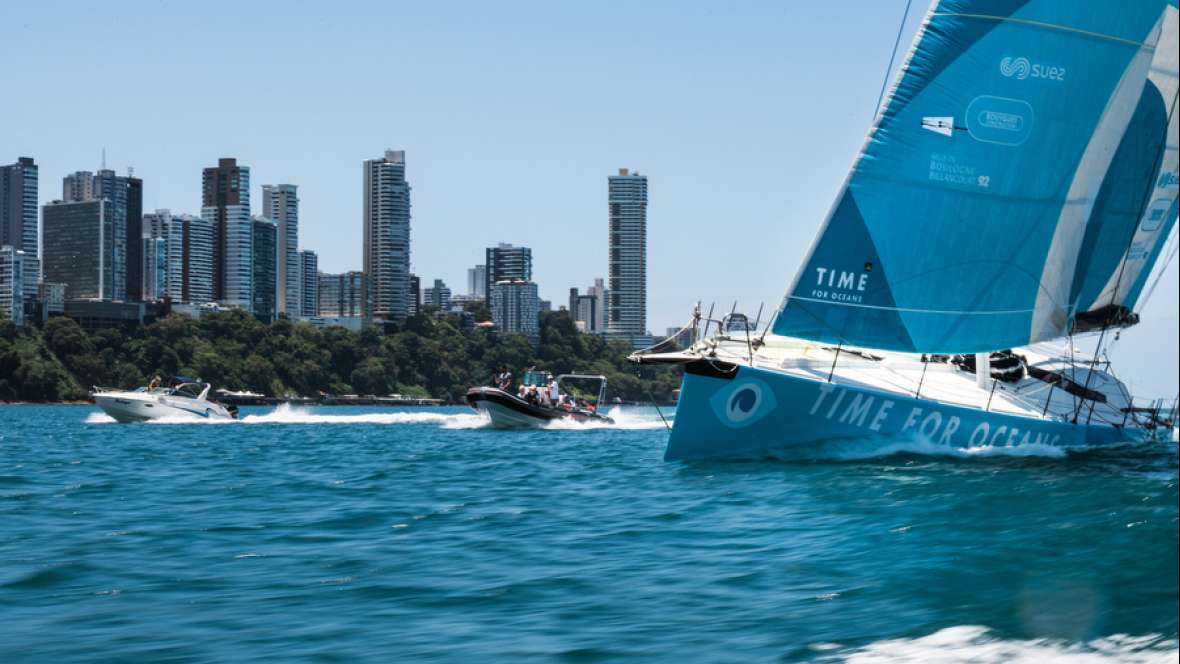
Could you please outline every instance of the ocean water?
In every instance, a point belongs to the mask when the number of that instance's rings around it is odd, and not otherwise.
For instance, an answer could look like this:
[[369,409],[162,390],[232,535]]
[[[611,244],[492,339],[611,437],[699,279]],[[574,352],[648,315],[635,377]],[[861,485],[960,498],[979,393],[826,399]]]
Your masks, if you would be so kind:
[[661,460],[666,434],[654,409],[616,410],[617,427],[569,426],[530,432],[495,431],[464,409],[252,408],[235,423],[115,424],[91,407],[0,406],[0,662],[279,662],[528,661],[1176,662],[1178,657],[1178,457],[1176,444],[1076,452],[995,449],[952,455],[922,446],[843,443],[797,451],[786,461],[667,464]]

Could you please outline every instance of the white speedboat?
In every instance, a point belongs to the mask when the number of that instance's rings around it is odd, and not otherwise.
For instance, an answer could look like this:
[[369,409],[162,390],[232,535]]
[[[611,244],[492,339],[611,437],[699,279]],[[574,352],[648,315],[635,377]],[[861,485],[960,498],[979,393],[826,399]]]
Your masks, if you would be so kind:
[[236,419],[238,409],[207,399],[211,388],[210,383],[184,382],[171,387],[143,387],[130,391],[96,387],[93,393],[94,402],[107,414],[119,422],[132,422],[154,420],[164,418],[193,418],[223,420]]

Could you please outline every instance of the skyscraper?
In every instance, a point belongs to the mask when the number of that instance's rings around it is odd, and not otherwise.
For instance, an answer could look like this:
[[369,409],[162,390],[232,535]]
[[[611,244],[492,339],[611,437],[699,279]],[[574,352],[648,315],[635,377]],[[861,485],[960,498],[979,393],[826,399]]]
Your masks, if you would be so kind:
[[618,175],[608,177],[609,239],[609,288],[607,332],[613,336],[632,338],[646,335],[646,299],[647,177],[619,168]]
[[363,270],[369,291],[366,314],[374,318],[397,321],[403,320],[410,312],[412,297],[410,290],[410,262],[411,188],[406,180],[405,151],[387,150],[383,158],[364,161],[363,178]]
[[119,178],[121,185],[126,187],[126,248],[126,290],[129,300],[140,300],[143,289],[143,273],[144,263],[142,238],[143,234],[142,220],[143,212],[143,179],[131,177],[130,170],[126,178]]
[[518,247],[511,244],[500,243],[495,247],[488,247],[485,252],[485,290],[489,300],[491,296],[492,285],[502,281],[532,281],[532,260],[531,249],[527,247]]
[[278,225],[274,221],[262,216],[255,216],[253,220],[253,293],[251,309],[259,320],[270,323],[276,319],[278,308],[278,298],[277,267],[279,254],[278,235]]
[[444,281],[440,279],[435,279],[432,287],[424,288],[423,297],[423,306],[432,308],[440,312],[444,312],[448,310],[451,302],[451,289],[447,287]]
[[36,287],[40,274],[40,254],[38,248],[38,229],[37,216],[39,175],[37,166],[32,158],[20,157],[14,164],[0,166],[0,246],[8,245],[24,253],[23,264],[23,282],[26,302],[36,295]]
[[116,300],[139,300],[143,297],[142,180],[129,176],[119,176],[112,170],[104,168],[95,173],[79,170],[63,178],[63,201],[67,203],[82,202],[103,199],[109,203],[115,245],[111,248],[111,270],[114,277],[112,298]]
[[145,237],[141,239],[142,245],[142,274],[143,280],[141,297],[144,301],[153,302],[162,300],[167,296],[168,274],[168,266],[167,239],[163,237]]
[[147,239],[163,239],[165,243],[164,255],[166,259],[165,278],[162,294],[177,302],[201,304],[213,301],[213,225],[203,218],[182,214],[175,215],[165,208],[143,215],[144,234]]
[[253,222],[250,212],[249,167],[238,166],[235,158],[219,158],[217,167],[204,168],[202,186],[202,217],[212,222],[215,231],[214,244],[213,289],[214,299],[228,305],[251,309],[253,300]]
[[493,321],[499,330],[506,333],[521,333],[533,340],[539,338],[539,316],[540,306],[537,285],[530,281],[517,280],[513,281],[501,281],[492,285],[489,302]]
[[24,304],[26,287],[24,283],[24,252],[10,245],[0,245],[0,318],[7,318],[19,326],[24,324]]
[[594,285],[587,288],[587,292],[580,295],[577,288],[570,288],[569,309],[570,315],[582,332],[600,334],[606,331],[605,324],[606,294],[603,279],[595,279]]
[[472,297],[486,300],[487,294],[487,272],[486,265],[477,265],[467,270],[467,295]]
[[299,264],[301,276],[300,294],[301,298],[300,316],[307,317],[319,316],[318,310],[319,306],[318,255],[313,250],[304,250],[299,253],[300,259]]
[[302,282],[302,276],[299,264],[298,233],[298,200],[296,184],[262,185],[262,215],[277,224],[278,258],[276,280],[278,288],[278,312],[294,316],[302,315],[302,298],[300,293]]
[[105,197],[100,199],[77,202],[53,201],[42,208],[44,257],[43,262],[44,281],[66,283],[65,298],[73,299],[114,300],[116,291],[125,285],[125,274],[120,274],[115,268],[117,254],[121,254],[116,245],[116,223],[113,205]]
[[63,177],[62,200],[66,202],[79,202],[95,199],[94,184],[94,174],[89,171],[77,171]]
[[410,284],[410,296],[409,315],[416,315],[421,313],[422,305],[422,291],[420,277],[411,273],[409,278]]
[[318,288],[319,294],[318,315],[325,318],[344,317],[358,317],[363,315],[364,311],[365,293],[366,288],[364,274],[358,271],[351,271],[340,274],[330,274],[322,273],[318,275],[319,284]]

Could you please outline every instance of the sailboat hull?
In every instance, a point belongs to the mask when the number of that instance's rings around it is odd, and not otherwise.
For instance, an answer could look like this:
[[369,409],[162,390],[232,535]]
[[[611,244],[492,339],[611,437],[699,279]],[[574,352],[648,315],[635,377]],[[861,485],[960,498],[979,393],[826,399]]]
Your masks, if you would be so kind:
[[687,364],[665,460],[682,460],[766,457],[788,448],[798,448],[834,440],[855,439],[884,446],[909,439],[947,448],[1035,446],[1073,447],[1103,445],[1144,438],[1144,431],[1104,425],[1075,424],[1057,419],[1021,416],[954,405],[846,383],[835,383],[752,367],[705,360]]

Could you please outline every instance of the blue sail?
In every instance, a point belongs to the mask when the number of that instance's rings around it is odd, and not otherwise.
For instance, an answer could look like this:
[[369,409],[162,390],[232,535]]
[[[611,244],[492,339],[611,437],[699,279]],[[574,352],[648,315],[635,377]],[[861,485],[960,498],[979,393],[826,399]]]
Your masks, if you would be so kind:
[[1178,139],[1177,92],[1180,87],[1180,38],[1177,34],[1178,13],[1174,7],[1165,12],[1163,27],[1139,105],[1103,184],[1087,233],[1075,283],[1076,295],[1076,329],[1135,321],[1132,316],[1143,288],[1177,220],[1178,168]]
[[966,353],[1018,346],[1066,334],[1072,317],[1076,268],[1097,194],[1140,101],[1168,2],[1160,0],[1094,4],[1069,0],[940,0],[927,15],[897,81],[822,229],[774,321],[773,333],[825,342],[913,352]]

